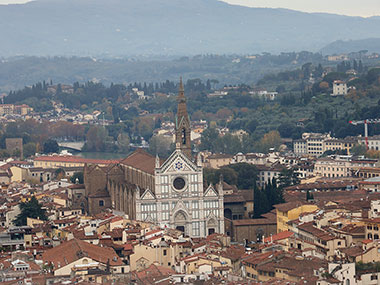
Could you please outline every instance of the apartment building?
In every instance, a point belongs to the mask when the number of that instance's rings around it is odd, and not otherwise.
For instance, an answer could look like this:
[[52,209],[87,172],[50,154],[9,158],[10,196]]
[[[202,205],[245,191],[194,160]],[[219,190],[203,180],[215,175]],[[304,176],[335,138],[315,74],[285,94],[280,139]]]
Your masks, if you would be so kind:
[[[380,135],[378,135],[374,136],[368,137],[368,149],[371,150],[376,150],[376,151],[380,150]],[[365,138],[366,137],[359,137],[358,142],[358,143],[362,145],[366,145]]]
[[350,167],[351,165],[349,161],[345,160],[339,160],[328,158],[321,158],[316,161],[314,168],[314,175],[317,176],[330,177],[334,178],[335,177],[346,177],[350,176]]
[[333,139],[327,140],[323,142],[324,150],[325,151],[334,151],[339,150],[345,152],[348,156],[350,153],[351,149],[357,142],[358,141],[352,138],[347,138],[349,139]]
[[333,157],[319,158],[316,162],[314,166],[314,176],[320,176],[332,178],[339,177],[346,177],[357,176],[355,175],[361,168],[370,168],[374,167],[377,161],[369,159],[352,159],[347,156],[336,156],[338,157]]
[[[293,144],[293,150],[296,155],[308,155],[317,157],[321,156],[324,152],[329,151],[341,151],[349,155],[351,149],[357,142],[356,138],[350,137],[344,139],[340,139],[332,138],[330,134],[312,133],[304,133],[301,138],[303,139],[295,140]],[[380,137],[379,142],[380,144]]]
[[335,80],[333,83],[333,94],[332,92],[331,96],[343,96],[347,95],[348,91],[347,84],[344,82],[339,80]]

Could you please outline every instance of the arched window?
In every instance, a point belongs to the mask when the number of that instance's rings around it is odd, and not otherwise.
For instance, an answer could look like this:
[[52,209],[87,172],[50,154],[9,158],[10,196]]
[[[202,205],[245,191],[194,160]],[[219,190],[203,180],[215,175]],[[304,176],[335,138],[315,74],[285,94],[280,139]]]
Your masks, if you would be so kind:
[[185,145],[186,143],[186,130],[184,127],[182,130],[182,144]]

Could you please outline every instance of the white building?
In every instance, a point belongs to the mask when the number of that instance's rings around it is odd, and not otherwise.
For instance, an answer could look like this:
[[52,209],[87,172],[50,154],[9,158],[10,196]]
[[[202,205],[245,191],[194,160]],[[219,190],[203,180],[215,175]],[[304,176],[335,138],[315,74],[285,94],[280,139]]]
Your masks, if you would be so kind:
[[137,193],[136,202],[136,219],[155,223],[163,227],[169,227],[183,231],[185,235],[193,237],[204,237],[213,233],[224,233],[224,205],[222,181],[215,186],[204,187],[203,182],[203,169],[200,157],[195,161],[192,156],[191,152],[190,135],[190,122],[186,107],[186,102],[181,80],[180,91],[178,97],[178,107],[176,119],[176,149],[166,161],[162,163],[158,157],[156,159],[155,172],[154,170],[155,186],[154,192],[147,188],[143,193]]
[[300,140],[295,140],[293,144],[293,148],[294,154],[299,155],[304,155],[308,153],[307,150],[307,141],[302,139],[298,139]]
[[[378,135],[374,136],[368,137],[368,149],[371,150],[380,150],[380,135]],[[366,144],[365,139],[365,137],[359,137],[359,141],[358,139],[359,144],[365,145]]]
[[272,92],[264,90],[260,90],[262,91],[254,91],[248,92],[252,95],[255,95],[260,97],[266,100],[273,101],[277,98],[278,94],[278,92]]
[[344,82],[339,80],[335,80],[333,83],[333,94],[332,92],[331,96],[343,96],[347,95],[348,91],[347,84]]
[[369,212],[368,213],[368,217],[371,218],[376,218],[380,217],[380,200],[372,200],[371,203],[371,207]]

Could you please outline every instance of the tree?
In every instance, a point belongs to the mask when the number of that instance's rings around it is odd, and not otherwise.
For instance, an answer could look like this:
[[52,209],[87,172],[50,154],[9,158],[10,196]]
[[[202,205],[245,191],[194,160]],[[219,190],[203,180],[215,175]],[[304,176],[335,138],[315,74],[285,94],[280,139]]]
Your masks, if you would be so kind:
[[355,145],[351,148],[350,153],[354,155],[365,155],[367,151],[366,146],[362,144],[357,144]]
[[270,148],[272,148],[276,149],[280,146],[281,142],[281,138],[280,134],[277,130],[275,131],[270,131],[270,132],[265,134],[262,139],[258,142],[257,147],[258,151],[263,152],[265,153],[269,151]]
[[237,176],[237,182],[236,186],[240,189],[253,189],[256,185],[257,178],[258,172],[257,168],[254,165],[246,163],[239,163],[235,164],[231,164],[227,166],[223,167],[224,168],[228,167],[228,168],[232,169],[236,172]]
[[254,132],[259,124],[258,124],[257,120],[253,119],[249,121],[248,121],[245,126],[245,128],[251,135]]
[[65,177],[65,173],[66,174],[64,169],[63,168],[59,168],[55,170],[55,176],[57,180],[60,180]]
[[106,143],[106,139],[108,135],[106,128],[102,126],[98,126],[92,125],[94,126],[91,126],[86,135],[86,141],[85,150],[88,151],[92,151],[97,152],[104,151]]
[[208,150],[214,152],[214,144],[216,140],[217,140],[219,135],[218,131],[214,128],[208,128],[202,132],[201,142],[200,149],[203,150]]
[[165,158],[169,156],[173,149],[172,139],[168,137],[166,137],[162,135],[156,135],[151,138],[149,142],[149,152],[154,155],[158,155],[162,158]]
[[277,178],[278,184],[278,186],[283,189],[289,186],[295,185],[299,184],[300,180],[296,172],[292,169],[284,168],[280,173],[278,179]]
[[319,88],[322,92],[326,92],[329,88],[329,83],[325,81],[323,81],[319,83]]
[[268,212],[270,208],[266,193],[265,194],[264,190],[255,187],[254,192],[254,217],[256,218],[260,218],[262,214],[266,213]]
[[31,156],[35,155],[35,154],[37,150],[36,144],[34,142],[30,142],[26,144],[23,147],[23,153],[25,158],[26,156],[26,158]]
[[20,207],[21,213],[15,218],[14,223],[16,226],[20,226],[28,224],[27,223],[27,217],[31,218],[43,220],[47,221],[46,211],[34,196],[33,196],[29,202],[24,202],[20,204]]
[[237,175],[236,171],[231,168],[227,167],[221,167],[223,168],[219,169],[204,168],[204,183],[207,185],[212,184],[216,184],[220,181],[221,175],[222,177],[224,182],[225,182],[231,185],[237,185],[238,177],[238,173]]
[[122,153],[128,153],[129,149],[129,144],[130,142],[128,134],[124,133],[119,133],[118,138],[117,136],[117,141],[118,151]]
[[283,197],[283,188],[278,186],[275,177],[273,180],[265,185],[262,189],[255,188],[254,193],[254,212],[255,218],[260,218],[261,215],[268,212],[272,210],[274,205],[284,203],[285,201]]
[[73,183],[77,183],[78,182],[79,184],[83,184],[84,183],[84,179],[83,172],[76,172],[70,177],[70,181]]
[[53,139],[49,139],[44,143],[43,147],[44,153],[48,154],[49,153],[58,153],[59,149],[58,143],[54,140]]

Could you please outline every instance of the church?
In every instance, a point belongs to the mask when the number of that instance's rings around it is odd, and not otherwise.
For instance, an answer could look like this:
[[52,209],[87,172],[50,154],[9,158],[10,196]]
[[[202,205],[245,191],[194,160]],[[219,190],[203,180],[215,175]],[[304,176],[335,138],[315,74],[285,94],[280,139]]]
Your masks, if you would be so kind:
[[177,98],[178,106],[175,121],[175,137],[176,149],[165,161],[142,150],[137,150],[129,156],[118,163],[105,167],[94,165],[86,165],[84,171],[86,194],[86,207],[89,214],[96,214],[108,208],[124,212],[132,219],[155,223],[163,227],[167,227],[183,231],[185,235],[193,237],[204,237],[213,233],[224,233],[224,205],[223,180],[216,185],[204,185],[203,176],[203,167],[200,157],[193,158],[191,147],[191,126],[187,108],[183,85],[181,79]]

